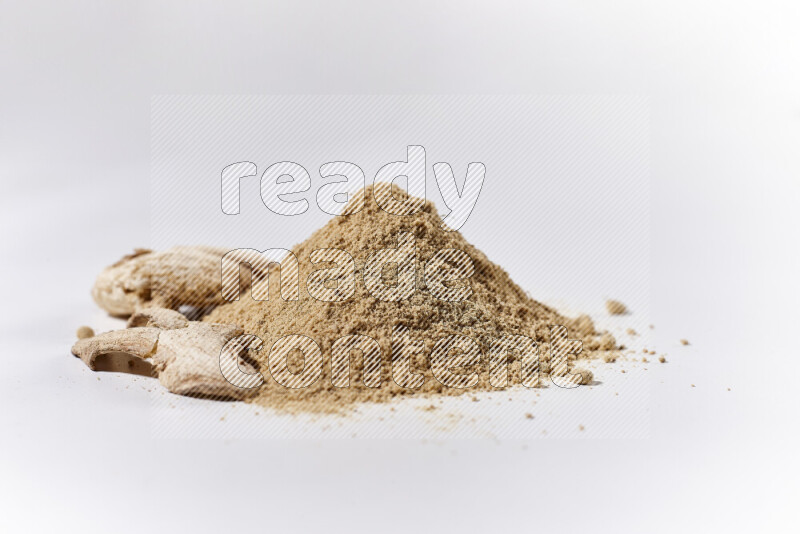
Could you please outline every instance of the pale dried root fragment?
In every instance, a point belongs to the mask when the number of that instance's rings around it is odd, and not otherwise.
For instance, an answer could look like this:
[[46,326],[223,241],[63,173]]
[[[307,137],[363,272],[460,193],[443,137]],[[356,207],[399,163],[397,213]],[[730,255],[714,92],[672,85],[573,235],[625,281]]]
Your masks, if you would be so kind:
[[[169,391],[182,395],[228,399],[242,399],[254,393],[255,389],[246,389],[237,387],[227,381],[222,375],[220,368],[220,353],[225,344],[231,339],[243,333],[242,329],[234,325],[196,322],[190,322],[186,328],[163,330],[159,338],[158,348],[154,356],[154,361],[159,380]],[[256,369],[245,360],[240,359],[239,366],[244,373],[255,373]]]
[[[238,327],[233,325],[185,321],[185,326],[163,330],[152,326],[136,327],[109,332],[76,342],[71,352],[80,358],[91,370],[100,371],[123,372],[155,377],[170,391],[177,394],[190,396],[211,397],[219,399],[243,399],[255,391],[236,387],[224,378],[220,369],[220,353],[226,342],[244,332]],[[165,314],[157,310],[149,310],[149,316],[143,313],[135,319],[150,321],[150,317],[157,317],[163,321]],[[240,355],[239,368],[246,373],[255,373],[256,369]]]
[[614,300],[606,300],[606,308],[608,312],[612,315],[622,315],[627,313],[627,307],[622,303],[618,301]]
[[600,346],[600,350],[612,350],[617,349],[617,343],[613,335],[606,331],[599,339]]
[[181,313],[170,309],[154,307],[146,307],[138,310],[130,317],[127,323],[127,328],[140,327],[153,327],[167,330],[187,327],[190,321]]
[[[221,259],[229,250],[224,248],[197,246],[179,246],[160,252],[155,252],[145,249],[138,249],[102,271],[98,277],[92,290],[92,295],[97,304],[112,315],[129,316],[142,306],[157,306],[176,310],[182,307],[190,307],[198,310],[205,311],[225,302],[221,290]],[[249,286],[249,272],[243,268],[240,283],[241,291]]]
[[584,339],[584,348],[591,352],[600,351],[620,350],[622,347],[618,345],[616,340],[612,334],[608,332],[604,332],[600,335],[588,336]]
[[112,315],[129,315],[136,307],[142,303],[149,294],[148,283],[135,275],[138,270],[143,263],[142,256],[152,256],[152,251],[148,249],[136,248],[133,253],[124,256],[115,263],[103,270],[98,276],[92,289],[92,296],[97,304]]
[[153,328],[133,328],[129,329],[107,332],[93,337],[77,341],[72,348],[72,354],[79,357],[89,368],[95,371],[125,372],[149,376],[154,376],[152,363],[147,360],[153,356],[157,345],[160,330]]

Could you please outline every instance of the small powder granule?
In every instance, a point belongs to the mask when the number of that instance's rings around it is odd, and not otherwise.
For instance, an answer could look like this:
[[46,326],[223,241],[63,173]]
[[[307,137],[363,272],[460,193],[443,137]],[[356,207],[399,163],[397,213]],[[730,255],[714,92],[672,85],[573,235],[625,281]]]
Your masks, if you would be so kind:
[[627,307],[622,303],[618,301],[614,300],[606,300],[606,308],[608,312],[612,315],[622,315],[627,313]]
[[573,369],[573,373],[580,375],[580,383],[583,385],[588,385],[592,383],[594,377],[592,372],[588,370],[584,369]]
[[84,325],[79,327],[76,332],[76,336],[79,340],[94,337],[95,334],[92,328]]
[[[613,350],[618,348],[613,336],[596,332],[589,318],[570,319],[529,297],[502,268],[492,262],[457,231],[447,231],[433,204],[426,200],[416,214],[404,216],[390,214],[376,203],[374,195],[390,195],[400,201],[409,199],[403,190],[395,186],[379,183],[355,194],[342,215],[333,219],[292,250],[299,262],[300,293],[298,300],[283,300],[278,290],[279,276],[270,272],[269,300],[255,301],[246,293],[238,300],[220,306],[202,320],[210,322],[234,324],[264,341],[263,350],[249,352],[265,378],[264,384],[249,401],[291,411],[339,411],[359,402],[384,402],[406,395],[453,395],[493,389],[489,382],[488,351],[493,341],[507,334],[528,336],[536,341],[543,369],[549,356],[550,326],[565,326],[569,338],[584,342],[580,358],[601,357],[595,350]],[[400,232],[409,233],[415,239],[416,261],[416,289],[408,299],[387,302],[375,297],[365,286],[362,273],[369,256],[382,249],[397,249]],[[269,375],[270,346],[287,334],[307,336],[317,343],[323,354],[324,367],[321,377],[304,389],[290,389],[277,384]],[[343,302],[326,302],[310,297],[305,281],[312,271],[336,266],[323,263],[312,264],[310,257],[313,250],[335,248],[347,251],[355,261],[355,295]],[[474,273],[467,281],[473,293],[465,300],[455,302],[436,298],[426,285],[425,263],[443,248],[464,251],[474,262]],[[452,369],[454,373],[469,375],[476,372],[479,380],[473,388],[444,387],[432,374],[430,356],[436,342],[453,334],[468,337],[476,342],[481,350],[480,363]],[[366,387],[361,353],[350,358],[349,387],[334,387],[331,378],[331,354],[334,341],[349,334],[368,336],[379,343],[382,361],[380,387]],[[411,356],[411,371],[424,379],[420,388],[399,387],[392,378],[392,331],[394,324],[406,327],[412,343],[419,343],[422,347]],[[518,354],[511,353],[508,377],[509,386],[517,386],[522,382]],[[301,372],[305,363],[301,351],[295,350],[288,355],[286,365],[292,373]],[[398,277],[396,264],[383,272],[383,281],[389,285]],[[591,372],[580,372],[580,382],[591,382]],[[452,285],[466,285],[462,280]]]

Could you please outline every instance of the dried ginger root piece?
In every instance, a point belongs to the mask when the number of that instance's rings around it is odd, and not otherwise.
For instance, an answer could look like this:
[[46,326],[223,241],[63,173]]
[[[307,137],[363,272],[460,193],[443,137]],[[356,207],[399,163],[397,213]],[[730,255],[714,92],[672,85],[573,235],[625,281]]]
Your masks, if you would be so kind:
[[[115,316],[129,316],[142,306],[154,306],[176,310],[182,307],[190,307],[205,312],[225,302],[221,292],[221,259],[229,250],[224,248],[200,246],[177,246],[161,252],[155,252],[145,249],[138,249],[102,271],[98,277],[92,290],[92,296],[100,307]],[[241,291],[249,287],[250,274],[243,267],[240,282]]]
[[[184,319],[185,325],[179,325],[176,316],[180,314],[171,310],[148,309],[131,318],[131,322],[147,321],[147,324],[165,324],[164,328],[152,326],[135,326],[127,329],[108,332],[91,338],[78,340],[72,348],[72,353],[80,358],[91,370],[100,371],[125,372],[156,377],[171,392],[182,395],[237,400],[249,396],[253,391],[234,386],[222,376],[219,363],[220,353],[224,345],[231,339],[242,333],[242,329],[234,325],[194,322]],[[245,360],[240,358],[239,365],[243,372],[254,373],[256,369]],[[164,317],[174,321],[169,324]]]
[[[185,328],[162,331],[154,358],[159,380],[169,391],[182,395],[234,399],[240,399],[249,395],[253,390],[239,388],[228,382],[222,375],[220,368],[220,352],[227,341],[243,333],[242,329],[234,325],[193,322]],[[255,368],[240,359],[239,366],[244,373],[256,373]]]
[[89,368],[95,371],[127,372],[149,376],[156,376],[153,372],[151,358],[155,352],[160,331],[155,328],[131,328],[131,329],[107,332],[93,337],[78,340],[72,347],[72,354],[79,357]]
[[186,328],[189,324],[189,320],[181,313],[170,309],[154,307],[145,307],[138,310],[130,317],[127,323],[127,328],[142,327],[153,327],[165,330],[180,328]]

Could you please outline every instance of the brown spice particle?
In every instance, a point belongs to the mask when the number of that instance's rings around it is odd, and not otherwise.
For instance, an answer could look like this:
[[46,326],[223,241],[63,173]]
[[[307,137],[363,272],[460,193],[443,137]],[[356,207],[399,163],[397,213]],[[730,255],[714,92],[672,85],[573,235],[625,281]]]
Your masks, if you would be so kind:
[[579,368],[574,370],[573,373],[580,375],[580,385],[587,385],[592,382],[594,377],[592,372],[586,369]]
[[612,315],[622,315],[627,313],[627,307],[622,303],[618,301],[614,300],[606,300],[606,308],[608,312]]
[[95,336],[94,330],[90,327],[85,325],[79,327],[76,332],[77,339],[87,339]]
[[606,332],[600,336],[599,341],[599,350],[611,350],[621,348],[623,347],[618,346],[614,337],[610,333]]
[[659,360],[660,363],[666,363],[666,358],[664,356],[660,356],[658,360]]
[[688,340],[686,339],[681,339],[680,342],[682,345],[686,345],[685,346],[690,344]]
[[[152,327],[135,327],[107,332],[90,338],[78,340],[72,347],[72,353],[80,358],[91,370],[100,371],[125,372],[157,378],[166,389],[175,393],[190,396],[200,396],[221,399],[239,399],[249,394],[247,389],[234,386],[225,379],[220,372],[220,353],[225,343],[243,332],[237,326],[187,321],[182,327],[167,329]],[[246,372],[254,373],[254,369],[244,362],[240,362],[240,367]]]

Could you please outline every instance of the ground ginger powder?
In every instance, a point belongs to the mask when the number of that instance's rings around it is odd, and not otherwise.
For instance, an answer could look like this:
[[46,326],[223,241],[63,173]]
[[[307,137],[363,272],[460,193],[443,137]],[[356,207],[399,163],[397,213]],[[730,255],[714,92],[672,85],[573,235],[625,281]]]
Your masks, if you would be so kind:
[[[566,326],[570,339],[582,340],[584,346],[578,358],[591,358],[619,348],[610,334],[599,335],[588,316],[570,319],[529,297],[502,268],[492,262],[457,231],[447,231],[432,202],[417,199],[423,206],[414,215],[398,216],[384,211],[375,201],[374,195],[390,195],[399,200],[409,200],[401,188],[379,183],[355,195],[341,216],[336,217],[291,250],[299,261],[299,300],[287,301],[280,298],[278,275],[271,273],[269,301],[255,301],[246,293],[238,300],[221,305],[202,320],[209,322],[235,324],[264,341],[263,350],[248,352],[266,380],[249,401],[288,411],[344,411],[361,402],[384,402],[408,395],[456,395],[493,388],[489,382],[488,351],[492,341],[506,334],[520,334],[534,339],[538,343],[542,385],[547,384],[550,326]],[[398,247],[397,237],[402,231],[413,235],[416,241],[416,291],[406,300],[387,302],[374,297],[363,284],[362,269],[370,254],[378,250]],[[281,337],[294,334],[309,336],[322,350],[324,365],[322,376],[306,389],[290,389],[278,384],[270,377],[268,359],[271,345]],[[305,285],[309,272],[326,267],[311,262],[309,257],[313,250],[335,248],[348,251],[356,262],[355,294],[345,302],[323,302],[310,296]],[[479,364],[455,372],[477,373],[479,378],[474,388],[462,389],[443,386],[432,374],[430,356],[435,343],[441,338],[455,334],[466,336],[478,342],[482,356]],[[453,302],[438,299],[427,290],[424,273],[425,262],[441,249],[456,249],[466,252],[474,263],[474,273],[469,279],[473,294],[465,301]],[[380,344],[382,361],[380,388],[365,387],[361,356],[351,356],[349,387],[334,387],[331,378],[331,348],[335,340],[350,333],[370,336]],[[424,350],[411,356],[412,371],[424,374],[424,384],[418,389],[400,387],[392,379],[392,328],[396,323],[407,327],[412,339],[424,342]],[[508,375],[510,387],[519,387],[521,370],[517,355],[512,351]],[[302,353],[298,349],[289,355],[287,366],[293,372],[301,372],[304,364]],[[391,284],[392,269],[385,269],[384,280]]]

